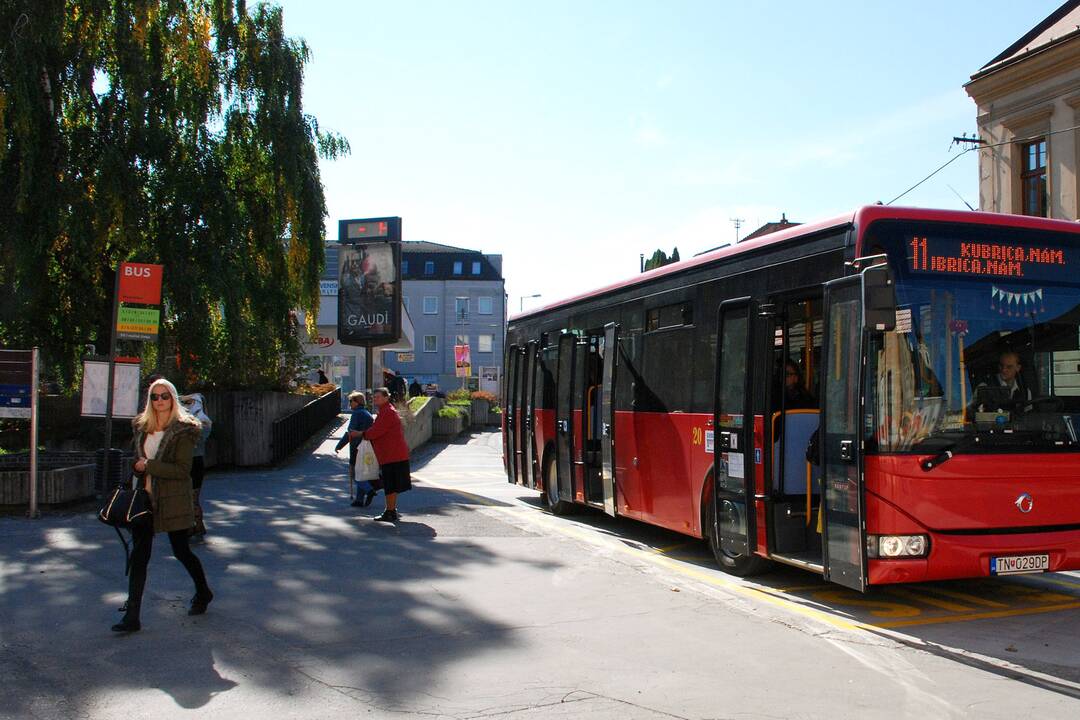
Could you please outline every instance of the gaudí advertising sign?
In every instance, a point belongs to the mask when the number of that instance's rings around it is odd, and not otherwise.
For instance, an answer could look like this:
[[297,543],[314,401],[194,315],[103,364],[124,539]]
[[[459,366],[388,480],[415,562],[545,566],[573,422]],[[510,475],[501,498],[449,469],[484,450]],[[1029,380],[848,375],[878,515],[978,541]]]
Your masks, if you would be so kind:
[[[401,245],[388,221],[397,218],[369,221],[341,221],[344,227],[338,257],[338,341],[346,345],[375,346],[389,344],[398,340],[401,334]],[[360,224],[364,232],[358,235],[349,224]]]

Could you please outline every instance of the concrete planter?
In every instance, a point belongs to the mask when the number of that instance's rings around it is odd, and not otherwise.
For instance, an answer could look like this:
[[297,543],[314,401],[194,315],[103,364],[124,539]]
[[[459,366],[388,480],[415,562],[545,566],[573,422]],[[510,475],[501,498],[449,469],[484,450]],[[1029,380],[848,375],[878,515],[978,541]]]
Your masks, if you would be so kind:
[[501,427],[502,421],[502,412],[494,412],[489,410],[487,418],[487,424]]
[[463,431],[465,426],[465,418],[460,415],[451,418],[441,417],[437,416],[433,418],[432,433],[435,436],[446,439],[450,439],[455,437]]
[[471,400],[470,415],[470,423],[471,427],[480,427],[488,424],[488,416],[490,409],[490,404],[487,400],[477,399]]
[[[37,472],[37,487],[38,502],[44,505],[59,504],[90,498],[95,495],[94,487],[95,469],[94,463],[41,471]],[[0,470],[0,505],[24,505],[29,503],[29,470]]]
[[413,413],[411,418],[407,419],[403,417],[405,438],[410,450],[413,451],[428,441],[433,433],[433,421],[435,413],[441,408],[443,403],[441,399],[432,397],[418,410]]

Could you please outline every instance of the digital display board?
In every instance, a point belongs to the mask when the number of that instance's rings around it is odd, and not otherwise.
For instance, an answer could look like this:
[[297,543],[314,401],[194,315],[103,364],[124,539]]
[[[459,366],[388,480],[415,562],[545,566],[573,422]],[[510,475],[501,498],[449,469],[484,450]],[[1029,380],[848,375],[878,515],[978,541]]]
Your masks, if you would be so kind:
[[349,241],[388,238],[389,236],[389,223],[384,220],[374,220],[370,221],[346,221],[344,238]]
[[1080,270],[1080,260],[1077,248],[1039,244],[1011,243],[996,239],[984,242],[946,237],[916,234],[908,237],[906,243],[907,269],[916,273],[942,274],[989,278],[1006,278],[1053,282],[1076,280],[1073,274]]

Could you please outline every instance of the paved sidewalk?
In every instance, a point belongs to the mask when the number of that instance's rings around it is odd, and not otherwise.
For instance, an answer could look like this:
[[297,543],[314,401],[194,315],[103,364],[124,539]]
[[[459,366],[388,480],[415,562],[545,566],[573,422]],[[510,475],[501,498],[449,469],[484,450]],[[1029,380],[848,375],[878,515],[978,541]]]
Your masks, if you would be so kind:
[[0,717],[7,718],[215,718],[450,718],[879,717],[1013,717],[1026,708],[1044,717],[1068,717],[1080,703],[873,638],[853,639],[707,589],[692,588],[629,556],[543,529],[545,521],[560,522],[536,508],[536,493],[500,483],[499,434],[484,432],[456,445],[430,445],[415,456],[416,488],[399,499],[404,521],[396,527],[373,522],[383,498],[364,511],[349,508],[344,456],[333,456],[333,433],[312,453],[274,471],[210,473],[205,487],[209,540],[196,546],[217,597],[204,617],[186,617],[191,583],[160,537],[151,564],[141,632],[121,638],[108,631],[126,591],[121,548],[113,532],[86,513],[0,519]]

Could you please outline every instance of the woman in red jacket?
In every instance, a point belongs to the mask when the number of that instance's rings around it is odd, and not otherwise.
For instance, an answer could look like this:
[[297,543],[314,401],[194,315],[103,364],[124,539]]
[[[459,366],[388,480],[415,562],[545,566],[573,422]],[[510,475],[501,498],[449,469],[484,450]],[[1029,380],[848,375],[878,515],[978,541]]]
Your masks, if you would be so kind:
[[411,489],[411,483],[409,461],[409,449],[405,439],[400,417],[390,399],[390,391],[382,386],[374,391],[373,400],[377,414],[374,424],[364,432],[364,439],[370,441],[380,467],[380,478],[382,482],[386,501],[385,511],[374,520],[382,522],[396,522],[400,519],[396,508],[397,494]]

